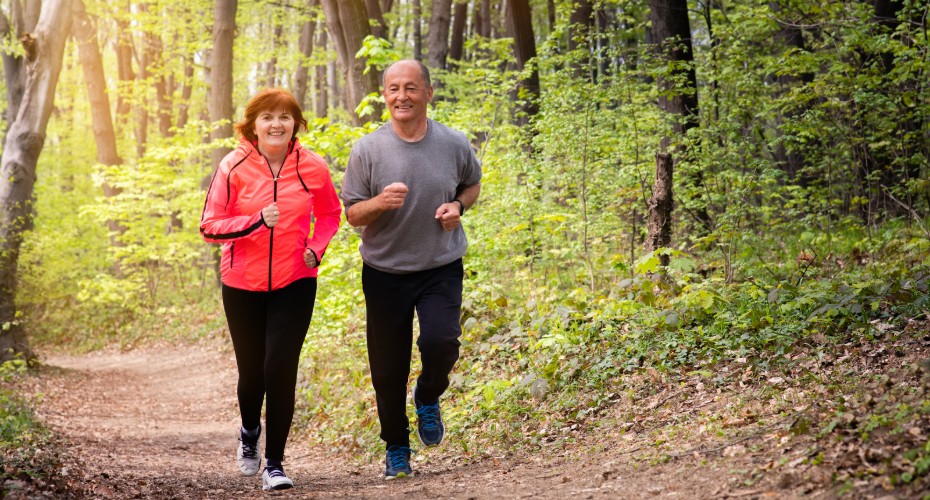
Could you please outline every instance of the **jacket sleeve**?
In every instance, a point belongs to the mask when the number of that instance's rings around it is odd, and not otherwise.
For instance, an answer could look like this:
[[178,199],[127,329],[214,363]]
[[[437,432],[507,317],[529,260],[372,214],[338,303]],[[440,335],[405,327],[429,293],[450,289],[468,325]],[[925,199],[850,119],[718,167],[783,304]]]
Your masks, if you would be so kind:
[[222,163],[214,174],[206,197],[200,225],[200,231],[205,241],[212,243],[224,243],[249,236],[268,229],[265,225],[260,212],[250,215],[241,215],[237,213],[237,201],[238,189],[229,181],[230,173]]
[[312,234],[308,236],[307,247],[313,251],[320,263],[327,247],[338,230],[341,223],[342,207],[332,181],[331,176],[324,163],[319,170],[321,171],[313,193],[313,212],[315,220]]

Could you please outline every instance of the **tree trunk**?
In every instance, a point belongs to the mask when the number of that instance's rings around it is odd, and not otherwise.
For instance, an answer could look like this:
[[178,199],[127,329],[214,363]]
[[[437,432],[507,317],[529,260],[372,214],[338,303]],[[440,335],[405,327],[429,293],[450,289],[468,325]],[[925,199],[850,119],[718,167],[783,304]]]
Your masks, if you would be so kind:
[[[21,56],[13,54],[5,49],[2,53],[7,94],[6,126],[8,130],[15,119],[24,94],[26,77],[25,62]],[[5,35],[14,40],[20,40],[24,34],[33,32],[37,23],[41,5],[40,1],[26,2],[25,9],[21,2],[13,1],[11,5],[12,25],[3,12],[0,10],[0,35]]]
[[427,64],[430,68],[437,69],[446,69],[446,61],[449,50],[449,32],[451,19],[452,5],[452,0],[433,0],[432,5],[432,10],[427,43],[428,49]]
[[194,74],[194,66],[191,56],[184,56],[184,81],[181,88],[181,101],[179,104],[179,115],[177,125],[178,129],[182,129],[186,126],[189,119],[190,104],[192,93],[192,81]]
[[573,60],[571,66],[577,77],[586,77],[589,81],[594,82],[596,71],[591,62],[591,48],[589,44],[594,24],[594,8],[591,0],[581,0],[576,2],[569,21],[568,42],[568,51],[584,50],[587,54],[583,57]]
[[130,87],[135,79],[135,73],[132,66],[133,54],[133,45],[128,21],[124,20],[117,20],[117,33],[115,45],[115,51],[117,60],[119,88],[117,95],[117,107],[116,114],[117,121],[122,122],[130,117],[131,107],[130,101],[124,95],[126,91],[121,89]]
[[[508,5],[507,17],[514,40],[514,49],[519,69],[523,71],[531,59],[536,58],[536,49],[534,33],[532,23],[532,13],[528,0],[509,0]],[[540,82],[538,68],[534,66],[528,77],[518,84],[524,91],[525,97],[521,105],[523,113],[519,120],[520,123],[525,123],[539,112]]]
[[[329,96],[328,95],[328,82],[327,73],[328,65],[318,65],[316,68],[316,84],[317,88],[316,103],[316,116],[320,118],[326,117],[328,113]],[[328,49],[328,34],[326,29],[321,26],[319,30],[319,39],[317,44],[321,51],[325,53]]]
[[106,85],[103,63],[97,38],[96,27],[87,14],[83,0],[73,0],[73,21],[72,28],[74,37],[78,44],[79,60],[82,67],[91,110],[93,131],[97,148],[97,162],[106,165],[118,165],[123,162],[118,153],[117,145]]
[[[673,130],[681,145],[679,149],[679,160],[686,160],[690,155],[686,139],[689,130],[698,126],[698,104],[696,76],[693,64],[693,54],[689,19],[687,15],[687,0],[650,0],[651,39],[658,49],[660,56],[669,65],[668,77],[661,77],[657,79],[660,96],[658,101],[659,109],[674,116]],[[697,199],[694,211],[704,231],[710,231],[712,227],[706,204],[702,199]],[[694,185],[698,191],[703,191],[703,174],[699,169],[685,176],[685,181]],[[666,153],[671,143],[671,137],[662,137],[659,150]]]
[[[232,100],[233,88],[233,45],[236,27],[235,19],[237,8],[237,0],[214,0],[213,47],[210,60],[210,93],[208,103],[211,124],[215,124],[219,121],[226,120],[223,124],[213,127],[211,134],[211,140],[222,139],[233,136],[234,109]],[[231,149],[227,147],[217,147],[211,153],[211,165],[215,168]],[[209,176],[204,179],[205,183],[209,183]]]
[[366,96],[378,91],[378,71],[373,69],[366,74],[366,62],[354,56],[362,47],[364,39],[371,34],[365,6],[361,0],[323,0],[324,11],[328,26],[336,44],[339,61],[345,76],[348,107],[356,124],[361,124],[380,117],[381,111],[377,106],[374,114],[360,117],[353,112]]
[[388,39],[388,29],[387,24],[384,18],[379,0],[366,0],[366,8],[371,29],[372,35],[379,38]]
[[299,49],[302,56],[295,71],[293,92],[297,102],[301,104],[302,109],[306,109],[306,99],[309,70],[307,63],[313,52],[313,48],[316,22],[313,20],[307,20],[302,27],[299,42]]
[[413,42],[414,50],[413,55],[415,60],[422,61],[423,57],[422,42],[422,11],[421,0],[412,0],[413,12],[413,17],[412,22],[413,26],[412,30],[413,34]]
[[455,3],[454,8],[453,22],[449,54],[449,59],[456,61],[462,61],[464,54],[464,49],[465,31],[467,26],[468,6],[468,2]]
[[384,14],[389,13],[392,9],[394,4],[394,0],[381,0],[381,12]]
[[[73,0],[73,14],[72,33],[78,45],[79,59],[82,67],[92,115],[92,124],[97,150],[96,159],[98,163],[110,166],[122,164],[123,160],[119,155],[106,85],[104,69],[94,24],[87,14],[83,0]],[[111,234],[111,245],[120,245],[115,236],[126,229],[114,220],[107,220],[107,226]],[[117,195],[121,191],[104,182],[103,187],[104,196],[109,198]],[[114,270],[118,275],[119,271],[118,265]]]
[[[670,247],[671,241],[671,224],[673,205],[673,161],[671,155],[665,152],[656,154],[656,176],[651,197],[648,203],[647,225],[648,235],[645,246],[647,252],[652,252],[660,248]],[[664,267],[669,265],[669,255],[662,255],[659,260]]]
[[29,359],[33,356],[24,331],[17,317],[15,302],[18,258],[24,231],[31,227],[33,219],[32,199],[38,159],[44,145],[47,126],[53,107],[56,87],[62,64],[65,45],[71,29],[72,14],[71,0],[47,0],[34,32],[23,35],[22,40],[25,51],[25,84],[21,102],[15,119],[11,124],[5,140],[0,165],[0,360],[8,360],[20,353]]
[[475,30],[478,35],[485,38],[491,38],[491,0],[476,0],[476,26]]

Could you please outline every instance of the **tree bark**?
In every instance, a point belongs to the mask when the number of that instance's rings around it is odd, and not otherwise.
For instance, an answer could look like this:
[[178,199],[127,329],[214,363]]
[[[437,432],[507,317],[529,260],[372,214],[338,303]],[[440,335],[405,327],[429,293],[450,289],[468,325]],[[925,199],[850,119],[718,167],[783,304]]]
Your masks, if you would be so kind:
[[[669,65],[669,77],[661,77],[657,79],[660,96],[658,102],[659,108],[666,113],[674,116],[673,131],[680,141],[679,159],[687,159],[690,155],[686,139],[689,130],[698,126],[698,103],[696,75],[693,65],[692,40],[686,0],[650,0],[651,39],[658,49],[660,57]],[[704,231],[709,231],[713,228],[704,200],[698,199],[694,211]],[[702,171],[697,170],[685,176],[685,181],[691,183],[701,192],[704,184]],[[660,142],[660,152],[666,152],[671,144],[671,138],[663,137]]]
[[[532,23],[532,13],[528,0],[509,0],[508,4],[507,17],[514,39],[514,49],[519,69],[524,70],[536,56],[536,49],[534,33]],[[518,84],[525,96],[522,101],[521,107],[524,114],[519,120],[520,123],[525,123],[539,112],[540,81],[538,69],[535,65],[529,75]]]
[[378,91],[378,71],[374,69],[365,74],[366,62],[354,56],[362,47],[364,39],[371,34],[365,6],[361,0],[322,0],[324,11],[328,26],[336,44],[340,64],[345,76],[348,108],[356,124],[362,124],[380,116],[381,110],[377,108],[373,114],[362,117],[357,116],[354,111],[366,96]]
[[[233,136],[233,129],[234,109],[232,100],[233,86],[233,45],[236,27],[235,19],[237,8],[237,0],[214,0],[214,7],[213,47],[210,62],[210,93],[208,103],[210,120],[214,125],[221,120],[225,122],[213,127],[211,134],[211,140],[224,139]],[[227,147],[217,147],[211,153],[211,163],[215,168],[231,149]],[[209,181],[209,176],[204,179],[206,185]]]
[[468,2],[459,2],[454,5],[453,23],[451,37],[449,52],[449,59],[455,61],[462,61],[464,54],[464,49],[465,31],[467,26],[468,6]]
[[33,357],[25,332],[16,315],[17,265],[24,232],[31,227],[33,219],[32,199],[36,175],[36,166],[43,147],[48,123],[54,104],[55,91],[62,64],[65,45],[71,29],[72,15],[71,0],[47,0],[34,31],[23,35],[22,41],[25,52],[25,85],[20,106],[6,136],[0,166],[0,360],[8,360],[20,353],[27,358]]
[[[318,65],[316,68],[316,79],[317,93],[315,97],[316,109],[316,116],[320,118],[326,117],[328,113],[329,96],[328,95],[328,82],[327,73],[328,65]],[[319,29],[319,39],[317,44],[322,52],[326,52],[328,43],[328,34],[326,29]]]
[[476,0],[476,26],[475,30],[478,35],[485,38],[491,38],[491,0]]
[[308,82],[309,69],[306,64],[307,60],[312,57],[316,22],[313,20],[307,20],[302,27],[299,42],[299,47],[302,57],[297,66],[295,73],[293,92],[297,102],[301,104],[302,109],[306,109],[306,98]]
[[577,77],[586,76],[589,81],[595,82],[596,70],[591,63],[591,47],[589,46],[590,36],[594,26],[594,7],[592,0],[578,0],[570,16],[570,27],[568,31],[568,51],[586,50],[585,56],[572,61],[571,66]]
[[[647,252],[652,252],[660,248],[670,247],[671,241],[671,221],[674,202],[672,190],[673,184],[673,161],[671,155],[665,152],[656,154],[656,175],[652,195],[648,203],[647,225],[648,233],[645,246]],[[661,266],[669,266],[669,255],[660,255]]]
[[430,68],[439,69],[446,69],[446,62],[449,49],[449,34],[452,10],[452,0],[433,0],[431,17],[427,43],[428,49],[427,60],[427,64]]
[[[18,109],[21,103],[25,89],[26,71],[24,57],[2,50],[2,57],[4,65],[4,74],[7,91],[6,125],[8,130],[18,114]],[[24,34],[33,32],[38,21],[39,11],[42,3],[38,1],[28,2],[24,7],[21,2],[13,1],[11,5],[12,25],[8,18],[0,10],[0,34],[6,35],[13,40],[20,40]]]
[[[119,87],[129,87],[135,79],[135,73],[132,66],[133,54],[133,47],[130,29],[128,22],[124,19],[119,19],[116,21],[117,27],[117,33],[115,45],[115,51],[117,60],[118,74]],[[121,88],[117,93],[117,121],[123,122],[129,117],[131,110],[131,105],[129,100],[124,97],[125,91]]]
[[381,5],[379,0],[366,0],[366,8],[367,12],[372,34],[376,37],[384,39],[388,39],[388,29],[387,24],[383,16]]
[[422,42],[422,9],[421,0],[412,0],[413,12],[412,27],[413,37],[413,42],[414,50],[413,55],[415,60],[422,61],[423,57]]

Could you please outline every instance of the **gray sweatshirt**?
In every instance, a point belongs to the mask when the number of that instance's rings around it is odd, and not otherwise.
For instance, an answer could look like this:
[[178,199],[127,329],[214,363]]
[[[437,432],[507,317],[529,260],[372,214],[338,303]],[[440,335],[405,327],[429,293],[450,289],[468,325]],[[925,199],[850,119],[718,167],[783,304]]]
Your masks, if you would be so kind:
[[341,194],[347,212],[353,204],[373,198],[394,182],[402,182],[409,188],[403,207],[386,211],[376,221],[363,228],[360,252],[365,263],[381,271],[401,274],[437,268],[463,257],[467,248],[465,233],[461,225],[452,231],[444,231],[434,214],[441,204],[451,202],[461,189],[479,183],[482,176],[481,166],[464,134],[429,119],[427,134],[418,142],[407,142],[398,137],[389,122],[357,142],[350,155]]

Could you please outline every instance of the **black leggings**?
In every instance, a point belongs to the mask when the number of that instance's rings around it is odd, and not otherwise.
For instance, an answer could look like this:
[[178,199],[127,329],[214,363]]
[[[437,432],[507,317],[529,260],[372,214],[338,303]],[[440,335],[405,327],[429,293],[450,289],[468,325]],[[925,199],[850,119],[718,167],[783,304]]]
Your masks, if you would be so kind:
[[382,439],[389,445],[409,446],[409,423],[406,412],[406,396],[412,351],[412,335],[414,310],[419,320],[420,333],[417,343],[421,356],[422,370],[416,381],[418,399],[427,405],[436,402],[449,385],[449,375],[459,356],[461,330],[460,323],[463,281],[463,265],[461,259],[435,269],[406,274],[390,274],[364,264],[362,277],[367,313],[367,346],[373,386],[375,390]]
[[260,426],[263,401],[267,395],[266,418],[266,445],[265,458],[273,460],[282,460],[295,406],[295,389],[299,357],[312,315],[317,285],[316,278],[303,278],[280,289],[268,292],[247,291],[223,285],[222,291],[224,308],[235,352],[239,375],[237,392],[243,428],[250,430]]

